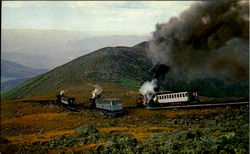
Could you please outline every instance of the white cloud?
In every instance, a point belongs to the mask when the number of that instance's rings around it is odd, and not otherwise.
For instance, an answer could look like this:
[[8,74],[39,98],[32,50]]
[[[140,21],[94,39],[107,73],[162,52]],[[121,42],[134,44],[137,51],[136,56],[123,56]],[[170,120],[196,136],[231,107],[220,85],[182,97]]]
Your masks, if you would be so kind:
[[74,8],[85,7],[89,7],[87,8],[92,7],[90,8],[94,7],[105,8],[109,7],[113,7],[124,4],[126,2],[122,1],[70,1],[72,2],[67,2],[67,5],[70,7]]
[[31,6],[38,7],[42,7],[46,5],[46,2],[44,1],[2,1],[2,3],[3,7],[10,8],[19,8]]
[[143,1],[142,3],[146,6],[154,8],[161,8],[166,7],[164,8],[169,7],[170,9],[170,7],[174,8],[185,9],[189,7],[191,3],[194,3],[194,1]]
[[[3,1],[3,27],[8,27],[42,29],[61,29],[72,30],[97,31],[101,30],[106,31],[108,30],[113,31],[134,31],[149,32],[153,31],[156,23],[161,22],[165,22],[173,16],[177,16],[180,12],[189,7],[192,2],[160,1],[95,1],[44,1],[40,2],[36,1],[27,1],[23,2],[19,1]],[[12,8],[16,8],[14,12]]]

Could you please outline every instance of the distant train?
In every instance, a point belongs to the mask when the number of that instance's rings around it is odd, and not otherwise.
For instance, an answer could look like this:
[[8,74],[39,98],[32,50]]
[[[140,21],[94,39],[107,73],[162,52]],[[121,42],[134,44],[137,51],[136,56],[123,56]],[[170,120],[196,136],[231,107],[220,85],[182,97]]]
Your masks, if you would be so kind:
[[144,106],[149,107],[165,105],[171,104],[175,104],[179,103],[184,104],[189,104],[196,101],[198,102],[199,100],[198,96],[198,92],[196,91],[184,91],[180,92],[160,92],[153,94],[149,94],[151,99],[144,98],[143,96],[138,98],[137,101],[137,106],[141,106],[140,107]]
[[118,111],[122,111],[123,109],[123,108],[122,104],[121,99],[117,98],[101,98],[99,94],[97,97],[93,98],[91,98],[89,103],[88,106],[93,109],[93,108],[109,111],[114,112]]
[[70,106],[72,106],[76,104],[75,102],[75,98],[71,97],[70,99],[70,97],[66,97],[64,93],[65,92],[59,92],[61,93],[56,96],[57,98],[56,102],[57,101],[59,103],[64,104]]

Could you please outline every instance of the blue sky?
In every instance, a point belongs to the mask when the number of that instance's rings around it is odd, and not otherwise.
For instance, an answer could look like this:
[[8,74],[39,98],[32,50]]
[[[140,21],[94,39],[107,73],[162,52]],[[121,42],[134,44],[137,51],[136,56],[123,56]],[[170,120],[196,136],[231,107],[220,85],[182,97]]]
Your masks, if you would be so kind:
[[128,34],[143,34],[143,35],[151,33],[154,29],[156,23],[167,22],[171,17],[176,16],[191,5],[194,1],[74,1],[43,1],[39,2],[33,1],[2,1],[2,28],[7,29],[44,29],[78,31],[84,31],[107,32],[111,34],[119,33]]

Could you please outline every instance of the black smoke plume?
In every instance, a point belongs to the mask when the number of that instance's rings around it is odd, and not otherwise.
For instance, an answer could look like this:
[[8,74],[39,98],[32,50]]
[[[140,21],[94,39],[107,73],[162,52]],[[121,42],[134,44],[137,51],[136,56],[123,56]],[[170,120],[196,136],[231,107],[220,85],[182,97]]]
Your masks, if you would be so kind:
[[248,81],[249,77],[249,1],[203,1],[201,2],[197,2],[188,9],[183,12],[177,17],[172,17],[168,22],[159,24],[156,25],[156,30],[153,34],[153,39],[150,45],[150,53],[155,64],[159,63],[168,65],[171,69],[180,69],[188,72],[188,76],[192,78],[197,77],[205,77],[210,76],[219,78],[228,81]]
[[154,87],[154,91],[157,92],[159,91],[161,83],[165,78],[166,73],[168,73],[169,69],[170,68],[166,65],[162,64],[157,64],[149,71],[153,73],[152,78],[152,80],[156,79],[156,86]]

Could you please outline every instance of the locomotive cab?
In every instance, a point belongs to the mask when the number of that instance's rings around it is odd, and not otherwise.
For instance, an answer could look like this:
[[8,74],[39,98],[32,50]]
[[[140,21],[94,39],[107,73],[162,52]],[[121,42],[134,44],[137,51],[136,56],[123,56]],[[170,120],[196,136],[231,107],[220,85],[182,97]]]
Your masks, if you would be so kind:
[[96,108],[96,99],[100,99],[101,97],[101,95],[97,95],[96,97],[93,97],[89,99],[88,108],[92,109]]
[[197,90],[192,90],[194,91],[190,91],[190,102],[199,102],[198,94]]

